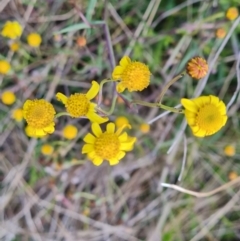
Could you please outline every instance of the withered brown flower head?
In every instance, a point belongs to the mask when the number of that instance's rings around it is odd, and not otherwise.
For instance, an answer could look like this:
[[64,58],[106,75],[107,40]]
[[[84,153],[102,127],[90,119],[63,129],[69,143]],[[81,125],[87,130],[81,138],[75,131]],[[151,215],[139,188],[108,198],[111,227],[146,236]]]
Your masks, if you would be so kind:
[[188,75],[193,78],[196,79],[200,79],[206,76],[208,71],[208,65],[205,59],[201,57],[193,57],[193,58],[189,60],[186,66],[186,70]]

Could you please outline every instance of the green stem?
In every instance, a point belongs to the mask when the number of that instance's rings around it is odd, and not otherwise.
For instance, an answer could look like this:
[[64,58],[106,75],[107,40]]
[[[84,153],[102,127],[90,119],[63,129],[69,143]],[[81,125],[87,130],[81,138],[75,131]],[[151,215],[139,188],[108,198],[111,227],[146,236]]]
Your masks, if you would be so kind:
[[114,81],[109,79],[105,79],[101,81],[99,86],[100,88],[99,87],[99,92],[98,105],[100,105],[102,100],[102,89],[104,84],[109,82],[113,82]]
[[98,110],[98,111],[106,115],[107,116],[111,115],[113,112],[115,108],[117,97],[117,96],[116,94],[113,98],[111,107],[109,111],[102,110],[100,107],[96,109]]
[[135,100],[131,101],[132,104],[136,104],[149,107],[154,107],[152,108],[156,107],[172,112],[180,114],[183,114],[184,112],[184,110],[183,109],[179,109],[172,107],[167,106],[160,103],[151,103],[139,100]]
[[163,89],[159,96],[158,95],[157,102],[159,102],[160,105],[162,100],[162,99],[169,88],[172,84],[173,84],[178,80],[183,77],[186,73],[185,69],[184,71],[175,77],[166,84]]
[[70,114],[66,112],[59,112],[61,113],[57,113],[55,116],[55,120],[56,119],[62,116],[70,116]]

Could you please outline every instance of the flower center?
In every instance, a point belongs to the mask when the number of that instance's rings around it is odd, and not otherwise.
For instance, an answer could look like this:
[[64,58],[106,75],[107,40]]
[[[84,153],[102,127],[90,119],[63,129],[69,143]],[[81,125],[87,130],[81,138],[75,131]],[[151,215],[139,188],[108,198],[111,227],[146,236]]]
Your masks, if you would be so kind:
[[94,146],[95,151],[97,155],[103,159],[104,159],[108,160],[116,157],[119,151],[120,147],[120,142],[117,135],[112,133],[106,133],[106,132],[104,133],[96,139]]
[[85,94],[76,93],[72,95],[68,98],[66,105],[66,108],[69,113],[70,113],[72,117],[78,117],[85,116],[87,113],[89,109],[90,103]]
[[39,129],[44,128],[48,126],[52,123],[54,119],[55,111],[52,105],[44,100],[33,100],[30,105],[27,113],[26,114],[26,120],[28,124],[29,125],[35,128]]
[[196,120],[196,124],[202,129],[206,130],[206,134],[209,134],[214,133],[218,130],[223,126],[223,119],[220,112],[218,110],[216,106],[212,104],[208,104],[199,109],[199,111]]
[[147,87],[149,84],[150,80],[150,76],[151,74],[148,67],[144,64],[140,62],[133,62],[129,64],[123,72],[122,75],[122,82],[125,87],[131,92],[132,91],[140,91]]

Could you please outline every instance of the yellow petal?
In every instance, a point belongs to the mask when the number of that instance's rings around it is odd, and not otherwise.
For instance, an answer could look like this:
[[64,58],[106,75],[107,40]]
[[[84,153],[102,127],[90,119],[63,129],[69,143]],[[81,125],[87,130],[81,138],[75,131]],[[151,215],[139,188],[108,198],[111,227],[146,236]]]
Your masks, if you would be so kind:
[[107,133],[109,133],[113,134],[115,131],[115,124],[114,123],[111,123],[107,124]]
[[126,87],[124,86],[122,82],[120,83],[118,83],[116,87],[117,92],[120,93],[124,91]]
[[195,113],[197,112],[197,107],[193,101],[185,98],[182,98],[181,100],[181,104],[183,105],[186,110],[191,111]]
[[129,142],[125,143],[121,143],[120,148],[121,151],[131,151],[133,148],[133,143],[127,143]]
[[206,104],[209,104],[211,100],[210,96],[200,96],[200,97],[193,99],[193,101],[198,108],[200,108]]
[[55,127],[54,129],[55,124],[53,121],[50,125],[44,128],[43,127],[44,132],[51,134],[55,131]]
[[116,66],[113,71],[112,75],[112,79],[114,80],[118,80],[121,79],[122,74],[124,70],[125,69],[121,66]]
[[95,151],[92,151],[88,153],[87,154],[88,159],[93,160],[96,156],[96,155]]
[[82,154],[88,153],[93,151],[94,150],[94,146],[91,144],[85,144],[82,149]]
[[99,84],[95,81],[92,81],[92,85],[88,92],[86,94],[87,99],[90,100],[94,98],[98,93],[100,88]]
[[204,130],[199,128],[197,131],[193,132],[194,135],[198,137],[205,137],[206,135],[206,130]]
[[123,158],[126,154],[126,152],[122,151],[121,150],[118,154],[117,159],[119,160]]
[[84,138],[83,140],[87,143],[90,144],[94,144],[96,139],[91,133],[88,133]]
[[125,124],[118,128],[117,132],[116,130],[116,133],[118,136],[122,133],[123,129],[127,127],[127,128],[131,129],[131,125],[129,124]]
[[126,142],[128,138],[128,134],[125,132],[122,134],[121,134],[118,138],[120,142]]
[[102,164],[103,161],[104,160],[99,157],[95,157],[92,161],[94,165],[98,166]]
[[68,99],[67,96],[66,96],[63,94],[59,92],[56,94],[56,97],[59,102],[60,101],[65,105],[66,104]]
[[109,164],[112,166],[118,164],[119,162],[120,161],[116,158],[113,158],[109,160]]
[[86,116],[91,122],[101,124],[107,122],[109,120],[108,117],[102,117],[97,114],[93,112],[91,112],[89,111],[86,115]]
[[96,137],[99,137],[102,133],[102,131],[98,123],[93,123],[91,127],[92,131]]
[[127,56],[124,56],[120,61],[120,66],[124,67],[124,69],[131,63],[131,59]]
[[42,137],[47,135],[47,133],[42,129],[35,129],[35,131],[34,136],[38,137]]

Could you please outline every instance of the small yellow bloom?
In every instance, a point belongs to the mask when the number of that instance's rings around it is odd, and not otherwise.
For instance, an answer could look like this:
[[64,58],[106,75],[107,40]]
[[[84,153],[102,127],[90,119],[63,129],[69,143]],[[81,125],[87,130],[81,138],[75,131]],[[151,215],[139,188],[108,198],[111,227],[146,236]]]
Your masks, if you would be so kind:
[[4,26],[1,33],[2,36],[12,39],[15,39],[21,36],[22,32],[22,26],[16,21],[7,21]]
[[[132,151],[136,139],[135,137],[131,137],[125,132],[122,134],[123,129],[127,126],[123,126],[115,132],[115,123],[110,123],[108,124],[105,132],[102,131],[98,123],[92,123],[92,131],[94,134],[89,133],[84,137],[84,141],[88,144],[83,145],[82,152],[83,154],[88,153],[88,158],[92,161],[94,165],[98,166],[102,164],[103,160],[108,160],[110,165],[114,165],[118,164],[120,160],[126,155],[126,151]],[[126,125],[130,128],[132,126]]]
[[13,110],[12,117],[14,119],[18,122],[21,122],[23,118],[23,110],[20,108]]
[[200,79],[206,76],[208,71],[208,65],[206,61],[206,60],[201,57],[195,57],[191,59],[190,59],[187,64],[186,68],[187,74],[191,77],[195,79]]
[[1,98],[2,102],[6,105],[11,105],[16,101],[16,97],[14,93],[10,91],[6,91],[2,93]]
[[10,71],[11,67],[9,63],[10,62],[8,62],[4,60],[0,60],[0,74],[6,75],[4,74],[6,74]]
[[20,45],[19,42],[12,42],[10,45],[10,47],[11,51],[15,52],[19,50]]
[[41,36],[37,33],[30,33],[27,37],[27,41],[30,46],[33,47],[39,47],[42,41],[42,40]]
[[228,175],[229,180],[231,181],[236,179],[237,177],[238,179],[238,175],[235,171],[231,171]]
[[228,118],[226,112],[226,107],[224,103],[218,97],[210,95],[211,96],[201,96],[192,100],[183,98],[181,102],[185,109],[184,113],[188,123],[194,135],[198,137],[202,137],[211,135],[219,131],[226,123]]
[[145,134],[149,132],[150,130],[150,125],[146,123],[142,123],[140,126],[140,131]]
[[123,116],[120,116],[116,118],[115,123],[117,128],[119,128],[123,126],[124,124],[125,126],[129,124],[129,122],[127,118]]
[[41,149],[41,153],[44,155],[48,156],[52,154],[54,150],[54,149],[51,145],[47,144],[43,144],[45,145],[42,145]]
[[75,126],[71,125],[68,125],[64,127],[63,131],[63,135],[65,138],[70,140],[75,138],[77,136],[78,130]]
[[23,112],[24,118],[26,121],[29,127],[29,131],[30,135],[36,136],[38,137],[45,136],[45,135],[53,133],[55,129],[54,117],[56,113],[52,104],[42,99],[38,100],[37,99],[35,100],[28,100],[24,103],[23,108]]
[[232,7],[228,9],[226,13],[226,18],[229,20],[234,20],[238,17],[239,13],[237,8],[236,7]]
[[234,156],[235,154],[235,146],[231,145],[227,145],[226,147],[225,145],[224,152],[226,156]]
[[77,93],[73,94],[68,97],[61,93],[56,93],[56,98],[64,104],[68,113],[69,113],[71,117],[77,118],[82,117],[87,117],[91,122],[95,122],[100,124],[105,122],[108,121],[108,117],[102,117],[97,114],[95,109],[97,105],[95,103],[89,102],[98,94],[100,86],[99,85],[96,81],[92,81],[92,85],[89,91],[85,94]]
[[224,28],[220,28],[216,30],[216,34],[215,32],[217,38],[221,39],[225,37],[226,35],[226,30]]
[[137,61],[133,62],[131,60],[128,56],[124,56],[120,61],[120,65],[116,66],[113,71],[112,76],[113,80],[120,80],[120,83],[117,84],[117,91],[120,93],[124,91],[126,89],[131,92],[134,91],[141,91],[146,88],[147,88],[150,82],[150,78],[151,74],[149,70],[148,66],[142,63]]

